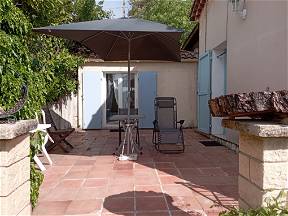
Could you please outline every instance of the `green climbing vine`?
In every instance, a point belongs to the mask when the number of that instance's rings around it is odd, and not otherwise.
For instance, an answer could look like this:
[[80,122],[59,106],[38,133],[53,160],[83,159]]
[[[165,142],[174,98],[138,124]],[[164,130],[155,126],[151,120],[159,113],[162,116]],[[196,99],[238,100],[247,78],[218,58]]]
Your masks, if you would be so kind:
[[[21,94],[20,90],[23,84],[27,85],[28,89],[28,99],[21,111],[17,113],[17,119],[27,119],[35,117],[35,112],[38,112],[45,104],[56,101],[60,98],[77,90],[77,71],[83,62],[83,58],[71,53],[69,49],[72,46],[65,40],[38,34],[32,32],[32,27],[37,27],[82,20],[80,21],[105,18],[109,17],[110,13],[102,10],[103,1],[84,0],[0,0],[0,108],[7,110],[13,107],[18,100]],[[35,166],[33,159],[34,156],[39,150],[44,137],[38,132],[31,137],[31,171],[30,175],[31,183],[31,202],[33,207],[36,205],[39,194],[39,188],[43,180],[43,175]]]
[[30,199],[32,207],[33,208],[36,206],[39,195],[39,189],[43,181],[44,177],[43,173],[35,167],[35,164],[33,158],[39,151],[42,143],[43,143],[44,139],[44,135],[43,132],[37,131],[37,132],[32,135],[31,134],[30,141],[30,168],[31,166],[30,173],[30,183],[31,181],[30,188]]

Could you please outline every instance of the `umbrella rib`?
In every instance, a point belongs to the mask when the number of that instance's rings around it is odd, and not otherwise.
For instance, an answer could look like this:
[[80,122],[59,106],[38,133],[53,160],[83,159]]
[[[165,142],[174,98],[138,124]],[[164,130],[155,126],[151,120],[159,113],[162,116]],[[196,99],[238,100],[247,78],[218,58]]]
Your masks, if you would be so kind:
[[110,51],[106,54],[106,58],[109,56],[116,43],[118,39],[118,38],[117,36],[113,43],[109,50]]
[[92,38],[99,36],[98,35],[103,33],[105,31],[100,31],[102,32],[99,32],[88,37],[87,37],[80,41],[80,43],[82,43],[86,42],[86,41],[91,39]]
[[[163,36],[169,40],[166,42],[171,43],[173,43],[171,42],[178,44],[178,41],[174,39],[169,37],[166,35],[159,32],[154,32],[156,33],[163,37]],[[164,42],[160,40],[156,37],[159,42],[159,44],[162,44]],[[177,57],[177,53],[176,55],[173,51],[173,55]],[[170,48],[170,47],[168,49],[172,50]]]
[[[116,37],[121,38],[125,40],[129,39],[126,37],[124,37],[120,35],[111,33],[112,32],[106,32],[106,33]],[[122,32],[121,31],[121,33],[122,33]],[[125,35],[124,34],[124,36],[125,36]]]
[[137,39],[151,35],[155,34],[153,33],[148,33],[144,35],[135,36],[137,37],[132,37],[131,40],[133,40]]
[[155,33],[160,35],[170,40],[171,41],[172,40],[174,42],[178,43],[178,40],[176,40],[173,38],[169,37],[166,35],[160,32],[155,32]]

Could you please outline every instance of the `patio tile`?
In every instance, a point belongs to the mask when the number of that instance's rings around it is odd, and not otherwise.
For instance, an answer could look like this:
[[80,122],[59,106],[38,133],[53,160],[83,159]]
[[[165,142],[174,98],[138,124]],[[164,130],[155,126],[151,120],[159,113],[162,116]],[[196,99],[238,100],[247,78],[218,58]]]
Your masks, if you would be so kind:
[[136,216],[170,216],[169,211],[151,211],[147,212],[142,212],[136,213]]
[[136,210],[139,211],[145,211],[162,210],[167,210],[167,208],[165,200],[163,196],[159,197],[136,197]]
[[74,165],[74,166],[78,166],[78,165],[82,166],[86,166],[87,164],[87,166],[91,165],[91,166],[95,164],[96,160],[92,160],[86,159],[88,160],[77,160]]
[[[46,202],[49,209],[42,214],[51,215],[55,214],[62,215],[76,215],[80,216],[95,215],[111,215],[139,216],[152,215],[158,216],[167,215],[171,216],[206,215],[217,215],[224,207],[238,206],[238,191],[237,184],[238,168],[237,155],[223,147],[206,148],[197,141],[205,138],[189,129],[184,131],[187,149],[184,154],[162,154],[155,151],[151,142],[151,131],[147,130],[140,131],[141,137],[141,144],[144,149],[144,154],[139,156],[138,160],[134,162],[119,161],[111,153],[118,144],[118,133],[111,133],[105,130],[89,131],[74,133],[69,137],[75,147],[69,154],[61,152],[61,148],[55,148],[51,155],[54,165],[45,167],[49,168],[44,172],[45,178],[40,190],[39,206]],[[101,202],[105,200],[103,212],[101,212]],[[168,210],[164,199],[164,194],[170,209]],[[32,213],[37,214],[38,207]],[[40,158],[44,161],[45,157]]]
[[63,177],[66,179],[83,179],[87,177],[88,173],[88,171],[84,170],[74,170],[76,171],[72,170],[74,171],[70,171]]
[[119,213],[114,213],[108,212],[104,212],[100,215],[103,216],[135,216],[134,213],[135,212],[131,212]]
[[54,175],[56,176],[50,176],[49,178],[45,176],[44,177],[43,183],[42,183],[41,187],[44,188],[48,188],[53,189],[51,188],[57,187],[55,186],[59,183],[60,179],[59,175]]
[[71,201],[47,201],[45,202],[39,202],[36,208],[34,209],[33,214],[34,215],[39,215],[37,216],[46,215],[64,215],[66,210],[69,205]]
[[72,159],[60,159],[56,160],[52,158],[53,164],[53,166],[70,166],[74,165],[75,161],[74,159],[70,160]]
[[192,211],[181,211],[177,210],[179,211],[171,211],[171,215],[174,216],[207,216],[205,212],[204,214],[204,211],[191,210]]
[[180,175],[179,171],[175,168],[162,168],[157,170],[157,174],[160,176],[165,176],[169,175],[176,176],[180,176]]
[[237,177],[231,176],[194,176],[187,179],[187,180],[194,184],[201,185],[237,185]]
[[207,210],[211,209],[213,206],[218,205],[219,205],[218,201],[214,199],[216,198],[215,197],[203,196],[198,194],[194,196],[196,197],[195,198],[201,206],[204,211]]
[[153,169],[155,168],[155,163],[151,162],[146,163],[142,162],[141,164],[138,160],[138,163],[135,163],[134,169],[138,169],[136,170],[141,169],[139,170],[144,169],[150,168]]
[[71,169],[72,165],[67,166],[57,165],[52,165],[54,166],[50,166],[45,172],[45,176],[54,175],[64,175]]
[[101,209],[103,201],[102,199],[95,199],[93,200],[73,200],[68,206],[66,211],[65,212],[66,215],[85,214],[91,214],[91,213],[95,214],[99,213],[99,212]]
[[205,168],[200,168],[200,173],[201,171],[202,175],[207,176],[227,176],[227,173],[223,171],[224,170],[220,167],[207,167]]
[[123,184],[121,185],[109,185],[108,188],[107,196],[116,195],[120,197],[134,197],[134,185],[132,184]]
[[102,187],[85,188],[84,187],[80,188],[80,189],[75,198],[75,200],[80,200],[95,199],[104,198],[106,196],[107,192],[107,187],[105,186],[100,186]]
[[80,188],[84,181],[84,179],[65,179],[63,180],[55,187],[60,189],[63,188],[68,188],[75,189]]
[[156,161],[155,166],[157,169],[166,168],[175,168],[175,164],[171,162],[157,162]]
[[182,184],[174,184],[172,185],[163,185],[163,189],[165,193],[171,196],[193,196],[193,193],[191,189]]
[[83,185],[83,187],[93,187],[106,186],[108,183],[108,179],[104,178],[91,178],[89,179],[90,178],[86,179]]
[[73,200],[75,199],[77,194],[79,190],[80,189],[72,188],[59,188],[57,187],[49,192],[43,199],[47,201],[64,201]]
[[121,185],[119,186],[123,185],[121,186],[126,185],[134,185],[134,177],[132,176],[124,176],[118,177],[120,176],[116,177],[112,176],[113,177],[109,178],[109,183],[107,184],[112,185]]
[[157,173],[156,173],[154,168],[146,168],[144,169],[134,169],[134,175],[137,176],[142,176],[147,175],[156,177],[157,175]]
[[176,184],[178,183],[185,182],[183,179],[176,176],[160,176],[159,179],[160,177],[160,181],[162,185],[169,184]]
[[186,179],[194,176],[198,176],[202,175],[202,171],[201,173],[200,169],[196,168],[180,168],[179,171],[184,178]]
[[130,212],[134,212],[134,198],[116,197],[110,198],[112,197],[107,197],[104,201],[103,207],[103,211],[104,213],[109,212],[113,213]]
[[133,163],[115,163],[113,169],[116,170],[132,170],[133,168]]
[[169,197],[171,196],[166,196],[167,201],[169,209],[172,210],[180,210],[191,211],[195,210],[200,211],[202,210],[202,208],[198,201],[192,196],[175,196]]
[[108,170],[103,170],[91,169],[87,174],[87,178],[108,178],[110,176],[111,170],[107,169]]
[[157,177],[153,175],[149,176],[148,175],[145,175],[141,176],[135,176],[135,185],[155,185],[160,184],[160,183]]
[[101,156],[97,157],[95,164],[113,164],[115,161],[116,160],[115,157],[111,155],[112,156],[108,155],[110,156]]
[[131,177],[135,174],[134,173],[133,169],[128,169],[130,170],[113,170],[112,174],[113,178],[124,177]]
[[158,195],[161,196],[163,195],[162,192],[160,185],[136,185],[135,188],[135,194],[136,198],[138,196],[155,196],[156,193]]

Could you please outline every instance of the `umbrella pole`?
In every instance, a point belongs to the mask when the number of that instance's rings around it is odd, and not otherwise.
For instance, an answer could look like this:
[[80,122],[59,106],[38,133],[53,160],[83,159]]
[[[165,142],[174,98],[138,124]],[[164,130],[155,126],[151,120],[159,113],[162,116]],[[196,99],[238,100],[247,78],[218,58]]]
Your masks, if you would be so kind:
[[130,136],[131,136],[133,135],[129,133],[131,132],[130,129],[130,109],[131,93],[131,83],[130,78],[131,80],[130,75],[131,77],[130,72],[130,58],[131,42],[130,38],[128,38],[128,97],[127,101],[128,103],[128,107],[127,111],[128,117],[127,121],[129,130],[128,132],[127,147],[127,153],[129,156],[130,152]]
[[130,111],[131,95],[131,79],[130,64],[130,56],[131,44],[131,40],[132,39],[128,38],[128,101],[127,99],[128,105],[128,125],[130,122]]

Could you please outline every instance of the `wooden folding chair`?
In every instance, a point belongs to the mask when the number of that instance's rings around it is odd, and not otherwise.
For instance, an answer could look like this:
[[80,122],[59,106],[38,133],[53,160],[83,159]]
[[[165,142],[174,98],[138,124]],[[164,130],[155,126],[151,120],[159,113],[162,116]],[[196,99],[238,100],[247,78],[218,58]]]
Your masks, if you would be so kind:
[[66,139],[71,133],[75,131],[75,128],[62,129],[58,129],[54,121],[50,111],[49,108],[45,107],[43,110],[45,114],[45,116],[43,116],[44,121],[45,120],[44,124],[51,124],[51,128],[47,129],[47,131],[51,138],[53,139],[54,143],[50,142],[48,146],[47,145],[47,150],[49,151],[54,148],[58,145],[63,151],[68,152],[70,152],[62,145],[64,144],[70,147],[70,148],[74,148]]

